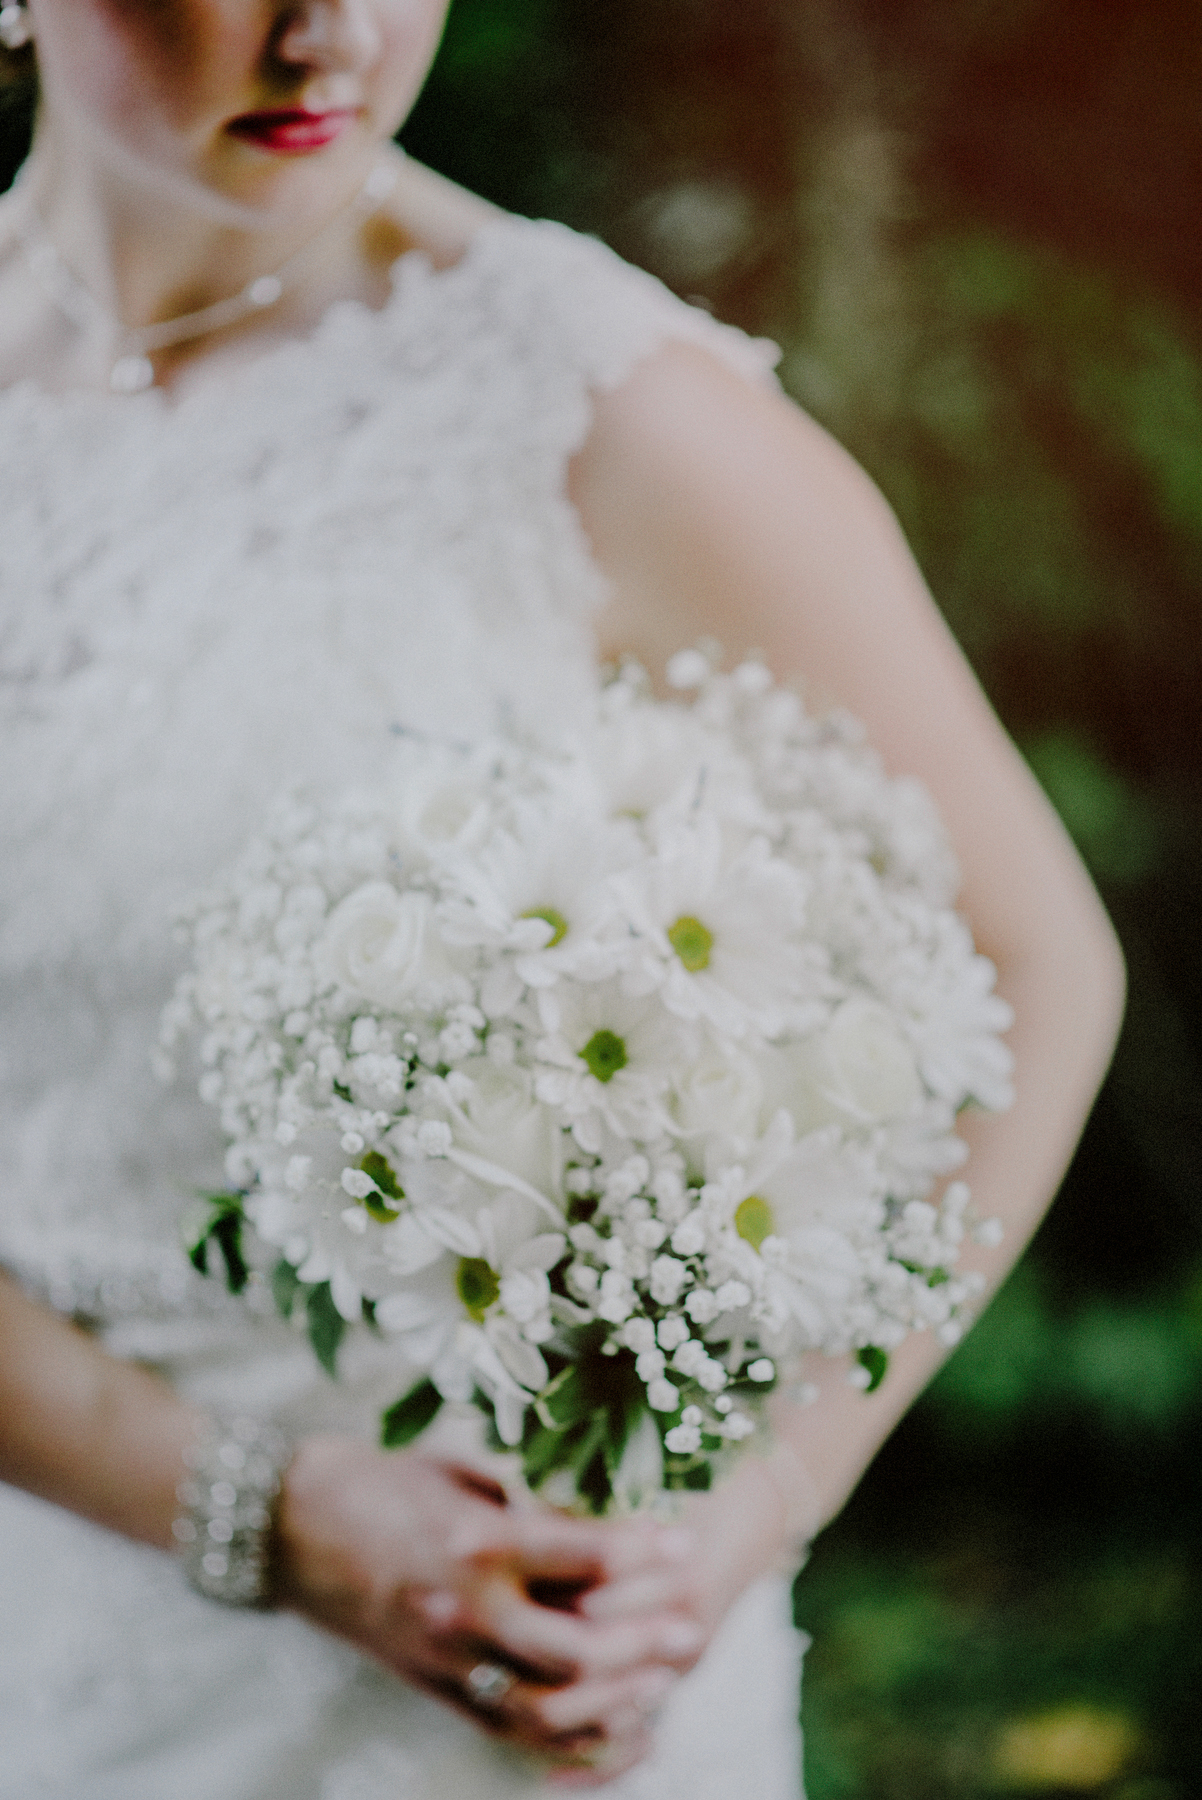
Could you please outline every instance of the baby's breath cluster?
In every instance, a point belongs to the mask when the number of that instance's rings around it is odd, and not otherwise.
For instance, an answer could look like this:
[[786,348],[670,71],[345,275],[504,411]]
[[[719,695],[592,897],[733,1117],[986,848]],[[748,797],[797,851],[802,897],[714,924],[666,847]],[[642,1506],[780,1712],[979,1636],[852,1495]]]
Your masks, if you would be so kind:
[[955,1269],[972,1210],[963,1183],[936,1188],[963,1160],[954,1118],[964,1103],[1009,1104],[1008,1012],[953,905],[957,871],[929,799],[915,783],[888,780],[853,720],[815,720],[755,662],[724,676],[691,651],[668,668],[681,699],[656,702],[637,668],[621,672],[574,743],[545,747],[499,737],[469,749],[403,739],[372,794],[284,800],[230,877],[198,900],[183,924],[194,958],[163,1018],[163,1072],[182,1037],[198,1042],[201,1096],[222,1113],[230,1187],[208,1227],[228,1250],[234,1211],[276,1259],[272,1280],[281,1309],[303,1314],[327,1363],[343,1330],[367,1320],[424,1379],[385,1419],[386,1441],[407,1442],[447,1399],[482,1404],[504,1443],[521,1448],[529,1480],[568,1488],[598,1506],[633,1503],[665,1485],[704,1485],[717,1459],[754,1433],[763,1397],[809,1350],[855,1354],[854,1379],[875,1385],[890,1350],[916,1328],[955,1342],[975,1286]]

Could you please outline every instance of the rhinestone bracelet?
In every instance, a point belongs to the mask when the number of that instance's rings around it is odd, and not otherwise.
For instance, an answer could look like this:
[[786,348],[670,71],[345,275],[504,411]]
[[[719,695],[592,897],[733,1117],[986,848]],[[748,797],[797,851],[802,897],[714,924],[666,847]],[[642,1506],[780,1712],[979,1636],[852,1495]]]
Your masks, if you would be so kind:
[[282,1476],[292,1453],[285,1437],[273,1427],[248,1417],[211,1420],[210,1429],[183,1454],[189,1474],[177,1487],[177,1498],[185,1509],[172,1525],[189,1582],[202,1595],[232,1605],[263,1608],[270,1604],[270,1540]]

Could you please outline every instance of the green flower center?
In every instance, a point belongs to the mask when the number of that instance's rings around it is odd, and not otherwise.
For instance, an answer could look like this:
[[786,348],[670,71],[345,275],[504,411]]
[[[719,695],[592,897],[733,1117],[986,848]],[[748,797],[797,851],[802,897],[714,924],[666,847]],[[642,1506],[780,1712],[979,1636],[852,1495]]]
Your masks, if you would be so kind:
[[614,1075],[626,1066],[629,1060],[623,1039],[607,1029],[598,1030],[579,1053],[593,1076],[603,1083],[608,1083]]
[[539,919],[545,921],[552,929],[553,934],[544,948],[552,948],[558,945],[567,935],[569,928],[569,921],[553,906],[531,908],[520,916],[525,919]]
[[667,930],[668,941],[688,972],[698,972],[708,968],[714,943],[714,936],[703,923],[693,916],[683,915]]
[[459,1263],[456,1280],[458,1294],[468,1314],[477,1322],[482,1322],[488,1309],[499,1297],[500,1287],[498,1277],[487,1261],[481,1258],[462,1258]]
[[381,1153],[373,1150],[366,1153],[357,1166],[374,1181],[381,1192],[367,1195],[363,1203],[370,1216],[379,1223],[386,1224],[394,1222],[400,1216],[399,1209],[389,1206],[384,1196],[397,1201],[404,1199],[404,1192],[391,1166]]
[[776,1223],[772,1207],[768,1201],[757,1195],[751,1195],[744,1199],[736,1210],[734,1217],[734,1223],[737,1234],[745,1241],[758,1251],[765,1239],[776,1233]]

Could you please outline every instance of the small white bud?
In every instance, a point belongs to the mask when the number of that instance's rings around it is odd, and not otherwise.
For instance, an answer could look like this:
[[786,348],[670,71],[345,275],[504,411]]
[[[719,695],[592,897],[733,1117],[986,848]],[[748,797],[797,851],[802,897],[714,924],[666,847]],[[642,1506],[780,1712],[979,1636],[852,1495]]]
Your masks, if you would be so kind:
[[751,1299],[751,1292],[744,1282],[734,1279],[725,1282],[717,1291],[716,1298],[719,1311],[724,1312],[736,1310],[748,1305]]
[[680,1315],[670,1315],[659,1322],[656,1335],[660,1346],[669,1355],[690,1337],[689,1327]]
[[685,1311],[694,1322],[703,1325],[710,1323],[722,1309],[717,1296],[708,1289],[695,1289],[687,1297],[684,1303]]
[[717,1393],[727,1385],[728,1377],[725,1368],[716,1359],[708,1358],[696,1370],[696,1378],[701,1386],[709,1393]]
[[686,1257],[698,1254],[704,1247],[706,1240],[706,1232],[701,1219],[696,1212],[691,1212],[674,1230],[671,1241],[672,1249],[680,1256]]
[[667,1235],[667,1228],[661,1221],[654,1219],[643,1219],[636,1226],[633,1234],[636,1242],[642,1247],[652,1250],[658,1249]]
[[426,1155],[433,1158],[445,1156],[452,1147],[453,1139],[450,1127],[444,1121],[426,1120],[419,1125],[416,1136],[419,1149]]
[[644,1317],[637,1317],[628,1321],[624,1328],[622,1335],[624,1345],[637,1354],[655,1349],[655,1333],[654,1326],[650,1320]]
[[685,690],[703,685],[711,673],[710,663],[701,651],[694,648],[688,648],[675,653],[668,661],[665,671],[667,685],[678,690]]

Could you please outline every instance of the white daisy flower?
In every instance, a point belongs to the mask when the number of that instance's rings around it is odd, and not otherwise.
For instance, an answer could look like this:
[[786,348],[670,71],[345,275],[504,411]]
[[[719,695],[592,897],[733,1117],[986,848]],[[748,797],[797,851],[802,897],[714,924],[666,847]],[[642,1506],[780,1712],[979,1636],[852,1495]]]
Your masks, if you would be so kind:
[[706,1019],[718,1032],[740,1038],[752,1027],[771,1035],[783,1028],[802,989],[806,961],[798,939],[804,916],[806,883],[800,872],[771,854],[766,841],[757,838],[734,858],[727,853],[717,821],[706,817],[666,835],[649,863],[614,878],[614,885],[632,927],[647,950],[639,969],[626,979],[628,987],[658,987],[664,1006],[685,1020]]
[[540,1064],[534,1088],[539,1099],[558,1110],[582,1148],[596,1155],[602,1150],[606,1130],[635,1141],[653,1141],[675,1132],[665,1101],[675,1066],[691,1052],[690,1033],[653,1000],[632,998],[614,981],[593,984],[562,983],[539,997],[545,1034],[535,1047]]
[[497,833],[478,853],[452,862],[443,873],[451,893],[439,909],[445,931],[452,941],[510,953],[519,982],[537,988],[551,986],[564,974],[591,981],[605,977],[622,964],[628,936],[608,882],[612,873],[628,865],[639,849],[631,829],[597,820],[590,809],[548,813],[545,807],[521,808],[512,829]]
[[567,1242],[562,1233],[538,1231],[539,1210],[521,1196],[506,1194],[480,1205],[471,1219],[437,1204],[418,1205],[392,1228],[395,1256],[406,1263],[406,1280],[376,1303],[376,1319],[382,1330],[397,1338],[409,1362],[436,1372],[449,1398],[464,1367],[494,1372],[494,1363],[504,1371],[511,1401],[513,1384],[524,1392],[524,1403],[548,1381],[548,1368],[537,1346],[552,1335],[550,1272],[563,1257]]
[[851,1144],[835,1126],[810,1134],[795,1142],[778,1125],[765,1136],[760,1150],[725,1188],[729,1224],[740,1247],[732,1246],[732,1269],[744,1275],[755,1296],[753,1313],[763,1318],[774,1348],[824,1347],[840,1332],[849,1303],[864,1290],[864,1246],[878,1236],[884,1220],[884,1192],[879,1171],[870,1150]]

